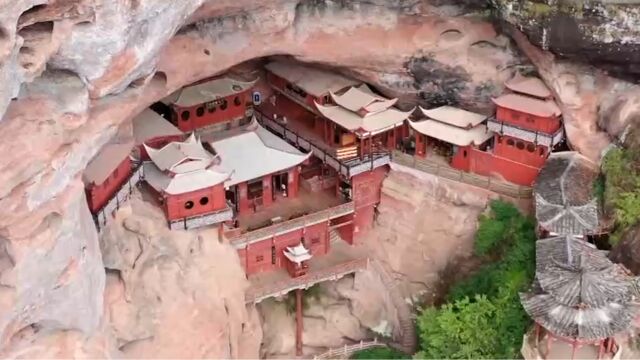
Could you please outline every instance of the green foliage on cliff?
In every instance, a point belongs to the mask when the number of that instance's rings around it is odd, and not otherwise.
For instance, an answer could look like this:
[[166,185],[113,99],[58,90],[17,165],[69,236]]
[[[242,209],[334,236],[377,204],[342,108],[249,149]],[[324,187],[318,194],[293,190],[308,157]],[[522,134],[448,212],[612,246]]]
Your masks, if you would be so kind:
[[353,359],[367,360],[368,359],[410,359],[411,357],[403,353],[387,347],[381,347],[379,348],[375,348],[364,350],[359,351],[354,353],[350,358]]
[[[534,222],[521,214],[510,204],[496,200],[491,205],[491,214],[481,216],[476,242],[476,252],[478,252],[478,242],[484,242],[482,253],[491,258],[497,257],[499,260],[483,267],[476,274],[452,287],[448,296],[448,302],[440,307],[430,307],[422,311],[417,320],[422,349],[416,354],[416,358],[519,358],[519,350],[523,336],[531,321],[520,305],[518,293],[527,289],[533,278],[535,267],[535,231]],[[487,237],[497,235],[497,240],[489,241]]]
[[612,214],[615,220],[615,229],[610,238],[610,240],[614,245],[628,229],[637,223],[640,218],[640,150],[617,148],[609,151],[604,158],[602,167],[605,178],[604,197],[604,206],[608,213]]

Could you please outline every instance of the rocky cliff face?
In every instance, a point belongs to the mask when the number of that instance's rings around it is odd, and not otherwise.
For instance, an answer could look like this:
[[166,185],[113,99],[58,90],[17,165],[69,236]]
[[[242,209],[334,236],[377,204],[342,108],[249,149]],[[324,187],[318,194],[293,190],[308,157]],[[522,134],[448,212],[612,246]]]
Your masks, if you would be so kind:
[[[0,347],[13,357],[25,343],[39,350],[54,342],[62,345],[48,353],[26,352],[34,357],[68,353],[72,348],[89,356],[98,356],[154,331],[150,328],[121,330],[121,335],[82,342],[87,335],[102,333],[105,266],[116,260],[100,252],[98,238],[85,204],[80,175],[88,162],[104,144],[124,131],[130,119],[148,105],[180,87],[250,59],[273,55],[291,55],[299,60],[326,64],[376,85],[381,91],[400,96],[405,105],[450,102],[484,112],[491,110],[489,98],[502,91],[502,82],[518,69],[531,68],[528,57],[559,98],[567,121],[567,131],[571,145],[595,159],[613,137],[623,137],[637,120],[636,87],[590,67],[559,60],[533,46],[517,31],[510,32],[521,52],[487,20],[484,2],[427,1],[231,0],[189,0],[168,2],[159,0],[121,0],[102,2],[87,0],[0,0],[0,174]],[[155,356],[151,339],[129,348],[136,356],[147,350]],[[156,290],[145,289],[141,294],[128,293],[139,302],[152,301]],[[233,351],[223,346],[197,354],[234,355]],[[136,271],[131,279],[116,280],[109,274],[108,289],[136,280]],[[126,255],[117,261],[121,273],[132,266]],[[615,15],[614,23],[631,28],[622,15]],[[140,310],[129,304],[121,308],[136,315]],[[173,264],[158,277],[172,275]],[[153,305],[162,314],[166,305]],[[501,13],[508,22],[511,12]],[[189,255],[176,262],[188,262]],[[614,38],[622,40],[623,30]],[[126,235],[133,239],[143,235]]]
[[636,2],[621,0],[606,0],[584,1],[566,0],[546,1],[527,0],[523,1],[505,0],[492,0],[496,8],[498,17],[502,20],[515,25],[528,36],[531,41],[541,48],[580,62],[589,63],[606,70],[613,75],[627,79],[640,80],[640,9]]

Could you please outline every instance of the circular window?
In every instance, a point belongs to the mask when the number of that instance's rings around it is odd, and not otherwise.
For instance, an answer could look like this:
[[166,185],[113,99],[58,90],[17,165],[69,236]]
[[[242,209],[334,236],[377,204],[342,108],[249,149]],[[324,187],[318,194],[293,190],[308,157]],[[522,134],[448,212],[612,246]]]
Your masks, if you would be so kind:
[[524,143],[520,141],[519,140],[516,144],[516,146],[519,150],[523,150],[525,147]]
[[531,152],[531,153],[535,152],[535,145],[530,143],[528,144],[527,145],[527,151]]
[[181,117],[183,121],[185,121],[189,120],[190,116],[190,112],[188,111],[184,111],[181,113]]
[[508,144],[506,145],[513,146],[514,146],[515,143],[513,139],[507,139],[506,143]]
[[209,201],[208,197],[205,196],[205,197],[200,198],[199,202],[201,206],[202,205],[207,205]]
[[240,106],[242,102],[240,99],[240,97],[236,96],[234,99],[234,105],[236,106]]
[[196,111],[196,115],[199,117],[203,116],[205,111],[204,108],[205,107],[198,107]]
[[191,209],[195,206],[194,205],[193,201],[186,201],[184,205],[185,209]]
[[223,110],[223,111],[227,109],[228,104],[226,99],[224,100],[223,101],[220,106],[221,110]]

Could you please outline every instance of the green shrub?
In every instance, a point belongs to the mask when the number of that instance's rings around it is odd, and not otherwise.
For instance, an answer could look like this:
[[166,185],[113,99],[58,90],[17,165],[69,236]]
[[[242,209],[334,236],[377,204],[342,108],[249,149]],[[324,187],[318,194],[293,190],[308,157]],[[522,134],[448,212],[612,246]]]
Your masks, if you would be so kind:
[[604,175],[603,203],[608,213],[612,215],[615,221],[615,228],[610,238],[610,243],[615,244],[628,229],[638,223],[640,216],[640,152],[636,150],[617,148],[609,151],[603,160],[603,164],[602,168]]
[[412,358],[408,355],[391,348],[387,347],[382,347],[378,348],[375,348],[363,350],[354,353],[350,358],[353,359],[359,359],[363,360],[370,359],[410,359]]
[[[476,242],[476,252],[479,242],[491,243],[484,237],[492,233],[502,237],[497,241],[493,241],[493,245],[487,247],[499,252],[500,257],[498,261],[485,265],[474,275],[454,285],[447,296],[448,302],[440,307],[430,307],[422,311],[417,320],[422,350],[416,354],[416,358],[519,358],[519,351],[523,336],[530,324],[530,319],[520,304],[518,293],[526,290],[533,278],[535,270],[535,226],[532,220],[523,216],[512,205],[501,202],[492,202],[490,215],[481,217]],[[504,228],[502,232],[493,229]]]

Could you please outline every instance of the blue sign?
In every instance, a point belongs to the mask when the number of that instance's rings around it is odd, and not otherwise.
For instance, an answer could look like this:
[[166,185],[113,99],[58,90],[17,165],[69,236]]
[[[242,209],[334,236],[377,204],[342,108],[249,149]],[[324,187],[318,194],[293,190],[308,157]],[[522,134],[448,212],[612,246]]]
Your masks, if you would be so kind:
[[253,103],[256,107],[257,106],[261,104],[262,97],[260,92],[256,91],[252,94],[253,99]]

